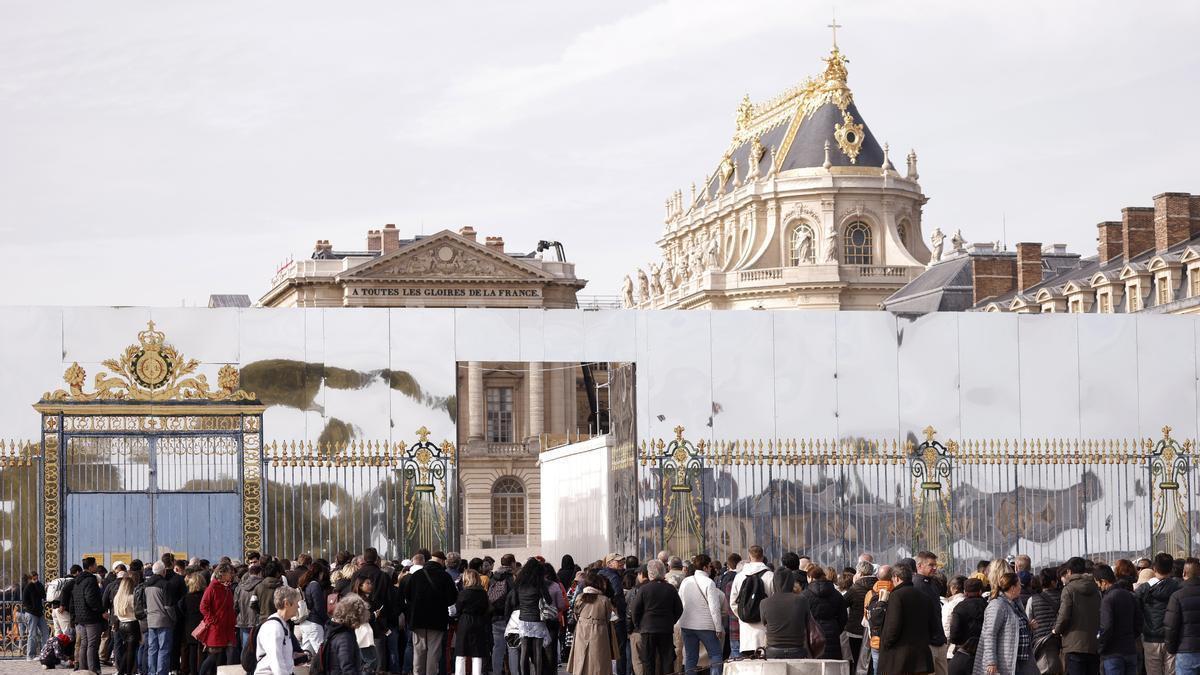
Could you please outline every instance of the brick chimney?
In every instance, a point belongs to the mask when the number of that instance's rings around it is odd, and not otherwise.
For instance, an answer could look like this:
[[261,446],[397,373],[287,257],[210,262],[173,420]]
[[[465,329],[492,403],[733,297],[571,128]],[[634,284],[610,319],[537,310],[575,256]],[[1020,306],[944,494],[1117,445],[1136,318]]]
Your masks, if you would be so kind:
[[983,299],[1003,295],[1015,289],[1017,274],[1016,261],[1012,256],[996,255],[971,255],[972,272],[973,304],[977,304]]
[[382,234],[380,230],[368,230],[367,237],[367,250],[371,252],[382,252]]
[[1190,197],[1190,235],[1194,238],[1200,236],[1200,195],[1194,195]]
[[1122,238],[1124,245],[1124,253],[1126,262],[1130,261],[1139,254],[1152,250],[1155,244],[1154,237],[1154,209],[1150,207],[1127,207],[1122,209]]
[[1187,193],[1162,193],[1154,197],[1154,232],[1156,252],[1160,254],[1166,252],[1170,247],[1187,241],[1191,236],[1191,222],[1190,203],[1191,195]]
[[399,239],[399,232],[394,224],[387,224],[381,233],[382,239],[382,254],[386,255],[400,248]]
[[1107,262],[1123,254],[1122,222],[1116,221],[1106,221],[1098,224],[1098,258],[1101,263]]
[[485,245],[489,248],[498,253],[504,253],[504,242],[503,237],[495,237],[489,236],[485,238]]
[[1021,242],[1016,245],[1017,252],[1016,267],[1016,289],[1022,292],[1041,282],[1042,278],[1042,249],[1040,243]]
[[459,230],[458,234],[463,237],[473,242],[477,242],[477,234],[475,229],[471,226],[464,226]]

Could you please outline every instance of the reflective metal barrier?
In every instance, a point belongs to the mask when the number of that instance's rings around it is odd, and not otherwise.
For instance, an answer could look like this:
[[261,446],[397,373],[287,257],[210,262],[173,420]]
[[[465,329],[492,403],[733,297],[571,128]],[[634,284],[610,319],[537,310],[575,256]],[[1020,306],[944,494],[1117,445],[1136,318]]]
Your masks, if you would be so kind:
[[624,543],[644,557],[664,548],[681,557],[703,552],[720,559],[735,551],[744,556],[749,545],[761,545],[772,560],[786,551],[800,552],[826,565],[851,566],[863,552],[873,555],[876,561],[891,561],[924,550],[934,551],[951,572],[973,571],[976,562],[1025,552],[1038,564],[1056,563],[1079,554],[1109,559],[1139,557],[1163,550],[1182,557],[1197,548],[1191,464],[1192,441],[1177,442],[1164,427],[1162,439],[1037,439],[939,440],[934,429],[927,427],[921,440],[817,439],[690,443],[679,426],[674,439],[641,443],[636,481],[639,509],[637,541]]

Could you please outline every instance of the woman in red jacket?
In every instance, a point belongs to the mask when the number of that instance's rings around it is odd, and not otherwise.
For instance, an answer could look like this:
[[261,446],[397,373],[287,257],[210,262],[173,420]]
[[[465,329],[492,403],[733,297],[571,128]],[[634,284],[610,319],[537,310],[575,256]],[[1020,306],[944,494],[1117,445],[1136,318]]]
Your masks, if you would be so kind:
[[204,645],[206,654],[198,675],[215,674],[219,666],[225,665],[226,649],[235,642],[235,631],[236,615],[232,593],[230,589],[233,576],[232,566],[228,563],[220,563],[214,571],[213,578],[206,590],[200,604],[200,611],[207,627],[203,635],[199,637],[199,642]]

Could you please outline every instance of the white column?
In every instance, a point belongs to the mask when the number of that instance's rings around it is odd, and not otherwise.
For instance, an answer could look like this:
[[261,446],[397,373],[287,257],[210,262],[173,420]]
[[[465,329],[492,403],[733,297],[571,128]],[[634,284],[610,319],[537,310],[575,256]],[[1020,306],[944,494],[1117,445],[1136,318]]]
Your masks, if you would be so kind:
[[529,376],[528,382],[529,388],[529,436],[536,438],[541,436],[544,431],[544,392],[542,362],[532,362],[528,364]]
[[482,440],[484,436],[484,422],[485,418],[484,399],[483,370],[482,363],[478,361],[469,361],[468,366],[468,427],[469,433],[468,440]]

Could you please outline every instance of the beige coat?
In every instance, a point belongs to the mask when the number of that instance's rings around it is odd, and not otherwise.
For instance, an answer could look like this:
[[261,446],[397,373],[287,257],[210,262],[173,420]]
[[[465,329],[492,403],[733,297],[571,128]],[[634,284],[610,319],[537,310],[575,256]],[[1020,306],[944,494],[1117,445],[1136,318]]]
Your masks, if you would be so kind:
[[610,621],[613,611],[612,603],[602,594],[581,594],[576,598],[574,610],[577,616],[577,623],[574,638],[567,665],[567,671],[573,675],[612,675],[612,662],[616,657],[616,645],[615,634]]

